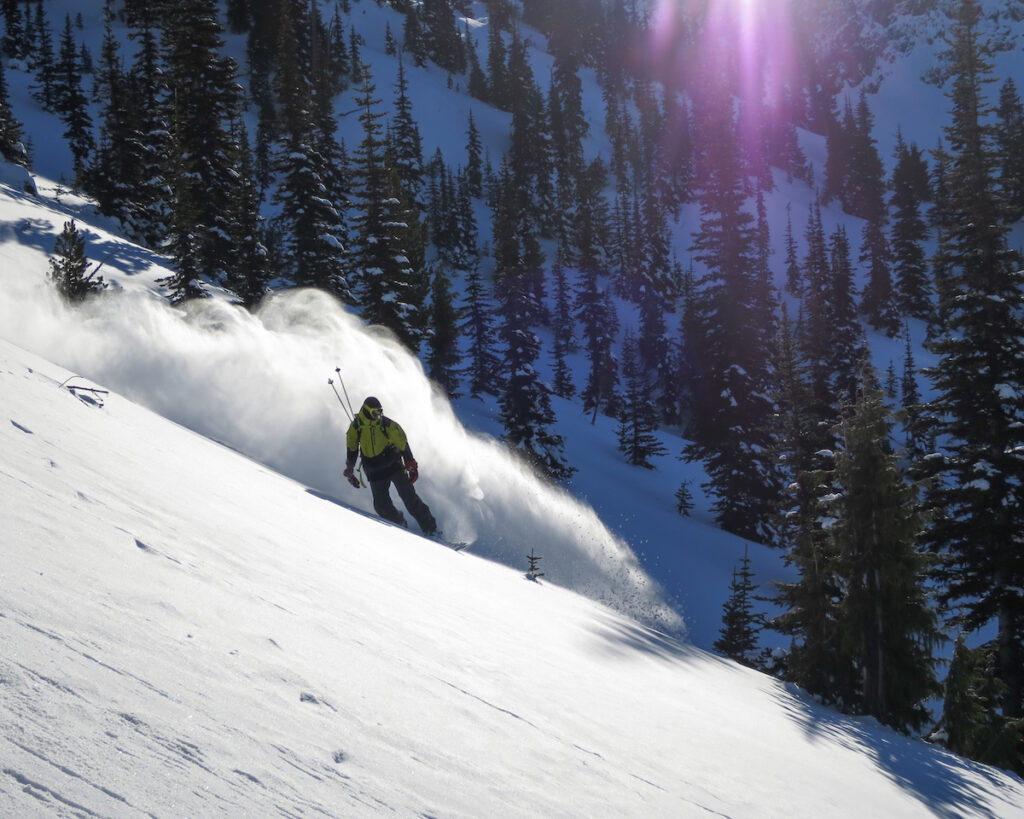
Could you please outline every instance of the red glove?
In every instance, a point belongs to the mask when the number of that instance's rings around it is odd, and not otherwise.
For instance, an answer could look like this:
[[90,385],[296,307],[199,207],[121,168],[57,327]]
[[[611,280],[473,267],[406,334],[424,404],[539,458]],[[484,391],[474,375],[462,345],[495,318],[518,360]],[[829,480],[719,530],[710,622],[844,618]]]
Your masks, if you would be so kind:
[[349,466],[343,471],[344,478],[345,476],[350,483],[354,488],[359,488],[360,484],[359,480],[355,477],[353,467]]
[[405,466],[409,479],[410,483],[415,483],[418,478],[418,464],[414,459],[410,459],[405,462]]

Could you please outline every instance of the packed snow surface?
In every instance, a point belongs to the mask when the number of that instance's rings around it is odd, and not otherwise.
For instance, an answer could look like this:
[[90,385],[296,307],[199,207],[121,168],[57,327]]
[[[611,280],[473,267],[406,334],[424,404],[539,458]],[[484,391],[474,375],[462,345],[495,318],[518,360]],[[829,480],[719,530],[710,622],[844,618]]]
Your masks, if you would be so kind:
[[75,385],[105,389],[6,341],[0,341],[0,644],[0,816],[255,816],[259,815],[542,816],[1024,816],[1024,787],[1018,779],[894,734],[869,721],[841,718],[773,679],[674,640],[589,599],[467,552],[459,553],[346,507],[229,449],[146,410],[122,395],[67,389]]

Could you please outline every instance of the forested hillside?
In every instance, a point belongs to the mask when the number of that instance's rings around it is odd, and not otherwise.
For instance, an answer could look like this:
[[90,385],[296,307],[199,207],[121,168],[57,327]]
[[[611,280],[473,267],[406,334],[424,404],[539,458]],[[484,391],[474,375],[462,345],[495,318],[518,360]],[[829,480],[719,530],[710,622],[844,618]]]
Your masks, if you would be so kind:
[[[1024,771],[1024,338],[1021,259],[1008,237],[1024,215],[1024,112],[1009,58],[1022,30],[1010,4],[955,1],[625,3],[596,0],[387,3],[289,0],[124,0],[77,4],[5,0],[0,85],[0,147],[6,160],[31,168],[37,133],[27,133],[8,93],[8,76],[25,77],[33,105],[59,118],[68,155],[65,180],[139,243],[164,252],[174,273],[161,283],[170,301],[225,295],[249,310],[274,289],[309,286],[331,293],[366,321],[393,331],[445,393],[496,399],[505,441],[552,481],[570,481],[574,470],[553,422],[552,396],[576,401],[584,414],[616,418],[619,450],[640,470],[661,452],[654,431],[676,429],[686,440],[683,457],[703,466],[717,524],[729,533],[782,550],[797,579],[772,589],[767,623],[755,615],[743,572],[737,573],[720,648],[724,653],[796,683],[831,704],[913,734],[933,728],[925,703],[942,696],[946,709],[934,737],[958,753]],[[927,115],[941,124],[927,145],[904,139],[895,121],[892,153],[881,151],[872,95],[921,35],[935,38],[927,80],[944,92],[947,108]],[[102,283],[86,279],[73,223],[56,249],[55,278],[69,299],[85,298]],[[877,372],[872,346],[903,338],[903,367]],[[792,640],[787,651],[757,652],[756,630],[765,627]],[[947,675],[936,653],[946,634],[957,642]],[[807,192],[810,209],[790,208],[782,190]],[[823,208],[848,216],[827,228]],[[920,337],[932,366],[919,369]]]

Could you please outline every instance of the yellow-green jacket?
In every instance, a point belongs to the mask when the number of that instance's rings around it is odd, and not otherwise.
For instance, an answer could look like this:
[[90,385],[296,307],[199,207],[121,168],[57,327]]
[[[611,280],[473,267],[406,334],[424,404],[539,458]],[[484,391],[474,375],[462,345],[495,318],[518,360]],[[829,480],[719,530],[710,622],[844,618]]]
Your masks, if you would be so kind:
[[397,422],[385,416],[375,419],[370,416],[368,409],[365,405],[349,426],[346,437],[347,449],[347,466],[354,467],[358,456],[362,455],[362,463],[367,479],[372,480],[384,478],[397,469],[404,468],[404,462],[414,459],[403,429]]

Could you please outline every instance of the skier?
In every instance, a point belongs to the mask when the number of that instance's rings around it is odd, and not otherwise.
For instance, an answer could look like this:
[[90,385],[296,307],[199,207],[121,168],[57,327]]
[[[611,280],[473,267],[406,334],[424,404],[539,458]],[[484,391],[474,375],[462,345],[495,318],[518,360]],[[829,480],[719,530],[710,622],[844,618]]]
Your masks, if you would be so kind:
[[404,504],[426,536],[434,536],[437,531],[437,524],[430,510],[412,487],[418,476],[418,466],[413,456],[403,429],[397,422],[383,415],[381,403],[376,397],[371,396],[366,398],[347,430],[347,464],[343,473],[353,487],[359,488],[360,482],[353,472],[358,457],[361,453],[363,468],[372,493],[374,509],[384,519],[403,526],[407,525],[404,515],[394,505],[390,492],[391,484],[395,486]]

